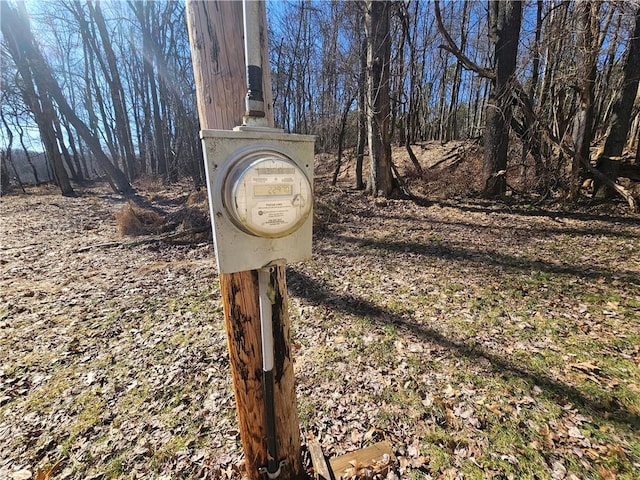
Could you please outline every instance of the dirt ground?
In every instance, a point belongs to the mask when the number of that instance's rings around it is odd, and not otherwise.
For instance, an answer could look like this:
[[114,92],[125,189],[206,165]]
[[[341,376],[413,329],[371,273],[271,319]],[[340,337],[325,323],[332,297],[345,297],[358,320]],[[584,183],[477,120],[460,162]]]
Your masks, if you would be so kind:
[[[341,454],[383,438],[392,442],[399,460],[389,478],[631,478],[640,466],[639,412],[640,407],[640,217],[627,214],[623,204],[583,206],[576,210],[558,205],[474,200],[464,196],[474,189],[473,168],[461,161],[455,182],[436,177],[409,185],[420,198],[375,200],[351,189],[351,163],[335,188],[329,185],[333,159],[319,156],[313,261],[288,267],[298,401],[303,440],[313,433],[328,455]],[[242,454],[235,416],[213,248],[207,232],[161,240],[162,227],[147,236],[120,236],[115,216],[129,203],[100,183],[78,188],[78,198],[62,198],[54,188],[40,187],[0,198],[0,479],[35,479],[39,469],[56,479],[159,478],[240,478]],[[167,188],[149,182],[137,186],[141,200],[152,206],[172,231],[188,230],[206,215],[204,197],[183,184]],[[448,154],[445,149],[424,160],[425,166]],[[474,146],[455,146],[473,152]]]

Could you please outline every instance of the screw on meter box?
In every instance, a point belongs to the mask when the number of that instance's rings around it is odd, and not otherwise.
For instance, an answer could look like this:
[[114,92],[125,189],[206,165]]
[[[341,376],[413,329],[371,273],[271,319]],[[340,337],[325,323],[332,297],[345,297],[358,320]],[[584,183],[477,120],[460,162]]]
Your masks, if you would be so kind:
[[259,269],[275,263],[297,262],[311,258],[312,249],[314,137],[308,135],[286,134],[280,129],[242,126],[232,130],[201,130],[201,137],[203,142],[215,252],[220,274]]
[[223,185],[223,202],[235,225],[250,234],[261,237],[276,238],[291,234],[305,222],[311,210],[312,203],[310,182],[304,173],[292,160],[277,152],[257,152],[248,156],[231,168]]

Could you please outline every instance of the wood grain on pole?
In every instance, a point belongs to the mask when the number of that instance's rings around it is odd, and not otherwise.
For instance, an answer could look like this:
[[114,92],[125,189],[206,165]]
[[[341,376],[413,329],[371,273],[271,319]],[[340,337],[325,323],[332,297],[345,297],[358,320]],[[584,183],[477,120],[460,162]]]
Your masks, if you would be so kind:
[[[245,108],[246,85],[242,27],[242,2],[187,0],[187,19],[194,71],[201,129],[230,129],[241,124]],[[259,468],[267,463],[267,456],[262,385],[262,365],[257,270],[237,273],[219,275],[235,396],[247,477],[252,480],[260,478]],[[277,293],[272,315],[275,351],[274,382],[277,443],[278,459],[286,458],[287,464],[279,478],[283,480],[306,477],[302,463],[290,338],[285,267],[281,266],[274,269],[272,279]],[[266,118],[273,127],[273,112],[268,60],[263,64]],[[263,24],[261,28],[262,58],[268,59],[266,18],[263,5]]]
[[188,0],[186,4],[187,22],[196,89],[198,111],[201,129],[230,129],[241,124],[245,106],[246,84],[242,26],[243,22],[241,2],[213,1],[200,1]]

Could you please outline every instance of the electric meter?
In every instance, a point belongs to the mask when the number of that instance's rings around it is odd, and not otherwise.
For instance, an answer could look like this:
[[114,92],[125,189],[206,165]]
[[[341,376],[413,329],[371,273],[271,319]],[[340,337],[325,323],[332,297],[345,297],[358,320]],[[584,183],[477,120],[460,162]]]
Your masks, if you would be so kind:
[[231,131],[221,130],[201,130],[201,136],[203,143],[215,252],[220,274],[251,270],[256,270],[277,262],[294,262],[311,258],[313,213],[313,171],[314,137],[307,135],[286,134],[280,129],[242,126]]
[[312,202],[312,189],[308,177],[297,164],[286,156],[274,151],[253,152],[236,163],[230,169],[223,185],[223,203],[233,222],[236,226],[247,233],[260,237],[277,238],[288,235],[295,231],[305,222],[311,210]]

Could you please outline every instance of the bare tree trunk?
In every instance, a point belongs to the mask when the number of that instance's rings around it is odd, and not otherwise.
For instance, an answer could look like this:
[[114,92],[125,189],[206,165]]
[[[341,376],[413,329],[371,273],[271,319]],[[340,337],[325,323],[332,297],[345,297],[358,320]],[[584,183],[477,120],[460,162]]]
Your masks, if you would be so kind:
[[45,69],[48,69],[37,47],[26,18],[15,10],[6,2],[0,2],[0,16],[2,33],[7,42],[8,49],[24,82],[24,94],[25,103],[29,105],[35,118],[48,159],[52,166],[55,180],[60,189],[62,194],[72,196],[74,192],[63,164],[57,145],[54,127],[54,117],[56,113],[50,100]]
[[18,124],[18,134],[20,143],[22,148],[25,155],[25,158],[31,169],[34,177],[35,184],[38,185],[41,183],[37,169],[33,163],[31,156],[28,149],[25,144],[25,140],[24,136],[25,133],[23,128]]
[[152,3],[129,1],[129,5],[141,26],[143,38],[143,80],[148,86],[149,97],[145,114],[145,128],[153,128],[153,145],[146,145],[151,148],[151,162],[154,172],[166,178],[168,172],[167,167],[166,148],[164,135],[163,120],[159,98],[158,99],[161,79],[161,73],[156,71],[159,67],[158,62],[159,53],[153,37],[153,26],[156,22],[153,17]]
[[511,0],[502,2],[495,0],[491,0],[490,4],[493,17],[493,22],[491,35],[495,38],[496,73],[494,82],[491,87],[486,113],[483,171],[484,195],[489,197],[503,194],[506,190],[506,180],[507,158],[509,138],[509,128],[511,117],[511,83],[514,79],[522,13],[522,2]]
[[61,126],[59,119],[56,114],[53,118],[53,124],[54,132],[56,136],[62,157],[63,158],[71,178],[75,181],[81,180],[81,178],[76,170],[73,160],[66,145],[65,139],[62,131]]
[[80,160],[80,156],[78,150],[76,146],[76,142],[71,127],[68,122],[62,119],[62,123],[64,126],[66,132],[70,150],[71,150],[72,154],[73,161],[75,168],[79,180],[84,180],[88,179],[88,173],[86,168]]
[[[133,191],[123,172],[116,167],[103,152],[99,139],[95,137],[85,124],[69,105],[51,71],[37,47],[29,26],[20,15],[8,6],[6,2],[2,2],[2,26],[5,37],[9,34],[15,37],[25,50],[25,55],[29,60],[29,67],[33,72],[33,76],[40,83],[39,92],[41,97],[50,95],[56,103],[61,114],[65,116],[92,151],[96,158],[111,180],[116,191],[128,194]],[[56,172],[57,176],[62,172]]]
[[[568,8],[569,4],[568,2],[556,4],[554,0],[547,16],[545,32],[545,54],[544,52],[545,63],[539,96],[536,108],[536,114],[543,121],[547,121],[552,127],[551,129],[558,138],[561,134],[556,126],[557,122],[555,117],[562,104],[562,99],[556,100],[559,94],[564,95],[564,85],[558,85],[557,89],[555,85],[561,83],[555,81],[563,55],[565,40],[565,35],[562,35],[562,30],[567,24]],[[553,92],[559,91],[558,95]],[[543,118],[546,111],[546,118]]]
[[[624,70],[622,92],[614,105],[611,122],[603,150],[598,161],[598,169],[608,177],[615,181],[619,164],[619,159],[611,157],[620,157],[626,144],[631,124],[631,117],[640,79],[640,7],[635,12],[635,28],[629,44],[629,48],[623,69]],[[595,181],[594,186],[595,197],[603,198],[607,196],[607,186]]]
[[13,160],[13,132],[7,122],[3,111],[0,108],[0,118],[7,132],[7,141],[5,150],[0,152],[0,196],[9,190],[10,184],[9,172],[8,171],[7,164],[11,164],[15,175],[16,180],[24,193],[26,193],[24,186]]
[[372,195],[387,197],[393,189],[393,180],[391,168],[391,151],[389,137],[390,98],[389,91],[390,35],[389,24],[390,20],[389,11],[391,5],[387,2],[365,0],[365,30],[367,37],[367,70],[370,74],[367,80],[368,132],[370,163],[369,181],[367,188]]
[[135,166],[135,158],[128,115],[126,113],[125,96],[120,78],[121,76],[106,25],[99,3],[86,2],[98,30],[105,54],[108,72],[105,67],[105,77],[109,86],[114,112],[115,127],[118,138],[118,143],[122,151],[123,162],[127,175],[130,180],[134,179],[136,175]]
[[332,185],[336,185],[340,170],[342,161],[343,150],[345,133],[348,114],[350,110],[351,106],[355,100],[355,97],[351,97],[345,106],[342,113],[341,118],[338,137],[337,144],[338,142],[338,151],[337,153],[336,164],[332,178]]
[[[544,4],[543,0],[537,0],[536,5],[536,25],[533,50],[532,71],[530,84],[528,94],[529,100],[534,106],[536,92],[539,82],[540,52],[540,44],[543,22],[543,12]],[[536,179],[541,175],[543,167],[540,151],[540,147],[534,127],[531,122],[527,122],[527,129],[523,143],[521,160],[523,167],[523,174],[527,155],[530,152],[534,158],[535,164],[534,174]]]
[[[447,125],[445,137],[445,141],[459,138],[459,132],[457,114],[462,68],[462,63],[457,60],[452,84],[451,94],[447,119]],[[460,49],[463,53],[466,47],[469,9],[469,0],[465,0],[463,7],[460,38]]]
[[409,5],[403,4],[407,10],[405,14],[407,18],[408,27],[407,28],[407,41],[409,49],[409,83],[407,105],[405,120],[405,142],[412,143],[416,141],[417,123],[418,125],[417,116],[419,115],[416,98],[419,98],[419,86],[422,82],[418,78],[418,73],[420,70],[416,64],[417,58],[415,35],[417,24],[419,1],[416,1],[414,6],[415,10],[415,17],[411,18],[409,10]]
[[570,199],[576,199],[579,193],[580,183],[580,172],[582,165],[590,164],[590,146],[592,138],[592,132],[594,112],[594,92],[597,69],[599,23],[598,14],[601,3],[584,0],[580,0],[576,6],[576,12],[578,16],[577,47],[579,55],[577,77],[580,83],[579,100],[579,109],[574,118],[573,131],[574,155],[571,173]]
[[440,56],[442,57],[443,64],[441,68],[441,73],[439,91],[438,121],[438,140],[442,142],[446,142],[445,133],[447,121],[446,116],[446,104],[445,100],[446,96],[446,89],[448,73],[449,63],[448,64],[449,55],[444,52],[440,52]]
[[356,167],[355,171],[356,181],[356,188],[362,191],[365,187],[363,177],[363,171],[364,153],[367,133],[366,92],[366,70],[367,66],[366,47],[366,40],[363,40],[360,45],[360,56],[359,54],[360,65],[358,85],[358,134],[356,152]]
[[10,184],[10,180],[7,165],[6,157],[8,154],[8,149],[0,152],[0,196],[4,195],[9,190]]
[[[623,16],[622,12],[617,11],[617,19],[612,37],[608,42],[607,53],[607,59],[603,67],[603,71],[599,79],[595,95],[595,111],[594,115],[595,121],[597,127],[596,131],[598,135],[605,130],[609,121],[609,116],[611,113],[611,107],[616,96],[616,92],[611,87],[612,78],[617,50],[619,49],[619,34]],[[611,17],[615,8],[613,4],[609,4],[609,17]]]
[[637,142],[637,147],[635,155],[635,159],[636,163],[640,163],[640,137]]

